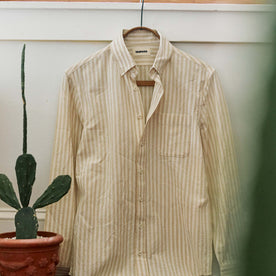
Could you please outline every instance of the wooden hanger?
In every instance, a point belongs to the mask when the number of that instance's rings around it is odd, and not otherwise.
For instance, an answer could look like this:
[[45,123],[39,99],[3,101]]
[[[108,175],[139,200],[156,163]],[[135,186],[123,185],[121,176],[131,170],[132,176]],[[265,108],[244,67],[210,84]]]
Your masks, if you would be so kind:
[[124,39],[130,32],[137,30],[146,30],[152,32],[159,40],[160,38],[160,37],[157,31],[150,28],[141,26],[137,26],[137,27],[132,28],[126,31],[123,35]]
[[[130,33],[136,30],[146,30],[152,32],[159,40],[160,38],[160,37],[157,31],[147,27],[143,27],[142,24],[143,14],[143,10],[144,0],[142,1],[141,16],[141,26],[135,27],[128,30],[123,34],[123,38],[124,38]],[[151,80],[137,80],[136,82],[137,86],[153,86],[155,85],[155,81]]]

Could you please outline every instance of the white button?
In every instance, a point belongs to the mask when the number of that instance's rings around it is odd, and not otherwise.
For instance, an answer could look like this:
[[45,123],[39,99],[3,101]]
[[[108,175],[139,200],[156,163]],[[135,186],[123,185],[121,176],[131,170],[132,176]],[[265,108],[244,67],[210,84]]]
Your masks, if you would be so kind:
[[144,145],[143,141],[142,143],[141,141],[140,146],[143,147]]
[[139,197],[139,201],[142,202],[143,202],[143,197]]
[[140,223],[139,225],[139,229],[142,230],[143,228],[143,223]]
[[143,174],[143,170],[142,169],[138,171],[140,172],[138,173]]
[[138,256],[142,256],[143,254],[142,250],[141,252],[140,250],[138,253]]
[[142,119],[144,117],[142,115],[138,115],[137,117],[138,119]]

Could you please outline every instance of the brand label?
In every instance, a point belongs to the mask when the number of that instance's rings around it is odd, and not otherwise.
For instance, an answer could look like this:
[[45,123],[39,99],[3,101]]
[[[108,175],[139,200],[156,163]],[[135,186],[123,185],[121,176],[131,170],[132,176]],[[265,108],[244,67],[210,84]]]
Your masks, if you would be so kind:
[[151,49],[147,47],[142,47],[144,48],[138,47],[137,48],[133,48],[133,55],[151,55]]

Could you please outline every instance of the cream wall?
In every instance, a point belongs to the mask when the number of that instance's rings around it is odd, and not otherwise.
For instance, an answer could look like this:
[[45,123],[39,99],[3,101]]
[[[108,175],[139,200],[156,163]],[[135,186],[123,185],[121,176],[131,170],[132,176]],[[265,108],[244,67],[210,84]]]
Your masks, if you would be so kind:
[[[33,154],[38,164],[36,178],[31,203],[47,188],[54,134],[58,94],[64,71],[79,60],[106,46],[120,33],[123,28],[129,29],[140,24],[140,4],[132,3],[70,3],[0,2],[0,64],[0,173],[4,173],[16,184],[14,168],[16,159],[22,150],[22,105],[20,85],[20,57],[23,44],[26,43],[26,91],[28,119],[28,152]],[[266,106],[265,91],[271,52],[271,31],[272,6],[265,5],[187,4],[159,4],[145,3],[144,8],[144,16],[143,25],[160,30],[175,46],[206,61],[217,69],[228,103],[236,142],[241,180],[246,192],[253,181],[257,165],[259,132]],[[13,221],[14,211],[0,201],[0,232],[14,231]],[[39,210],[40,229],[43,229],[44,210]]]

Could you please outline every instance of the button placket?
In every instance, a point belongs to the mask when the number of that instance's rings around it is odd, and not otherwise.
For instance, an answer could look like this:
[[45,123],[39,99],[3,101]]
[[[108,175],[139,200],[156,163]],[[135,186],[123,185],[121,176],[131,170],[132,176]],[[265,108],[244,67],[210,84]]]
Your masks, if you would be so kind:
[[144,202],[145,202],[144,198],[145,190],[144,192],[145,186],[145,172],[144,168],[145,156],[145,139],[142,134],[142,136],[139,142],[137,152],[137,170],[138,174],[137,181],[137,206],[136,218],[137,248],[138,255],[139,257],[143,257],[145,256],[146,248],[146,243],[145,238],[146,240],[145,231],[145,221],[146,213],[145,206]]
[[143,104],[142,101],[141,94],[139,88],[135,85],[134,84],[133,91],[133,95],[135,103],[136,109],[136,116],[141,132],[142,133],[145,127],[144,110]]
[[[132,83],[132,98],[134,102],[135,108],[135,118],[137,122],[137,128],[138,132],[137,134],[138,140],[136,162],[136,170],[137,174],[136,181],[136,214],[135,219],[136,231],[136,247],[137,257],[139,257],[140,261],[146,262],[145,255],[146,257],[146,241],[145,230],[146,224],[145,217],[146,219],[145,200],[144,196],[145,194],[145,158],[145,139],[144,135],[146,130],[146,124],[145,119],[144,108],[141,94],[139,89],[134,80]],[[146,265],[146,263],[143,264]]]

